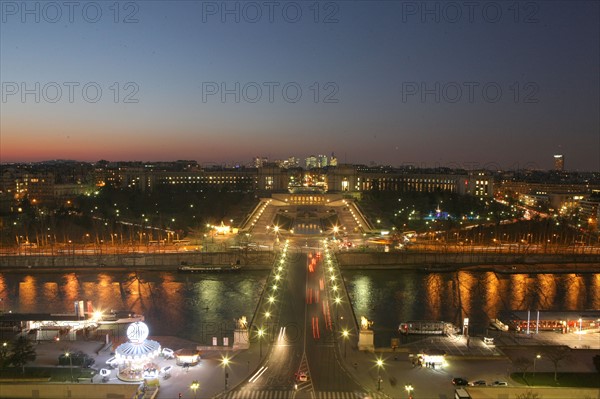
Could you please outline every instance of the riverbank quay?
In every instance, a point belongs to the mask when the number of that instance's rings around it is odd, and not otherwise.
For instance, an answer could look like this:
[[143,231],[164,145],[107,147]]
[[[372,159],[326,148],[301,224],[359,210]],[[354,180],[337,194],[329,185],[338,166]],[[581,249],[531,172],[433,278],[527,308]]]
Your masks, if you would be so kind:
[[[49,272],[106,271],[146,270],[151,271],[177,271],[182,265],[215,266],[226,267],[239,264],[242,270],[270,270],[275,254],[270,251],[257,251],[241,257],[234,253],[226,252],[204,253],[190,253],[91,255],[77,255],[73,256],[59,255],[0,255],[0,272],[12,273]],[[584,257],[580,259],[544,257],[530,257],[525,261],[508,256],[504,258],[483,258],[474,263],[467,259],[456,259],[456,254],[436,254],[432,253],[422,254],[371,253],[337,252],[336,256],[342,270],[397,270],[418,271],[426,273],[464,271],[494,272],[502,274],[537,273],[550,273],[557,274],[570,273],[579,274],[600,273],[600,258],[595,259]]]
[[449,272],[461,270],[486,271],[511,274],[516,273],[600,273],[600,257],[596,256],[578,255],[537,255],[517,256],[510,254],[475,254],[439,253],[429,252],[425,253],[395,252],[388,253],[376,252],[337,252],[336,257],[342,270],[415,270],[427,272]]
[[243,254],[228,252],[218,252],[202,253],[198,252],[178,253],[122,254],[84,255],[80,254],[71,256],[65,255],[0,255],[0,272],[30,272],[34,271],[49,272],[59,272],[84,270],[105,271],[142,270],[165,271],[175,271],[183,265],[218,266],[240,265],[241,269],[260,270],[267,270],[271,268],[274,256],[272,251],[256,251]]
[[[58,364],[58,357],[66,352],[83,352],[95,360],[93,367],[94,375],[91,379],[43,383],[26,379],[9,382],[0,376],[0,398],[30,398],[35,397],[52,399],[69,397],[76,398],[144,398],[171,399],[180,397],[185,398],[210,398],[232,389],[251,376],[257,370],[261,360],[258,347],[251,346],[248,350],[234,350],[230,347],[207,348],[201,352],[201,360],[197,365],[186,367],[176,364],[175,359],[166,359],[161,356],[153,360],[160,368],[171,366],[168,375],[162,372],[155,381],[147,380],[149,385],[157,384],[159,388],[155,393],[148,389],[146,396],[141,396],[143,383],[124,382],[118,379],[116,370],[110,368],[105,362],[115,354],[112,345],[99,341],[78,340],[69,342],[43,341],[35,345],[37,356],[35,361],[27,365],[27,368],[46,367],[69,368]],[[172,336],[154,336],[148,337],[160,343],[163,348],[180,349],[193,349],[198,347],[198,343]],[[99,373],[101,368],[110,369],[110,375],[105,383]],[[191,387],[194,382],[199,382],[199,387],[195,393]],[[227,365],[222,364],[226,357]]]
[[[405,346],[401,346],[394,350],[389,348],[377,348],[372,352],[360,351],[353,345],[346,348],[340,347],[340,362],[357,382],[380,397],[397,398],[407,397],[407,387],[412,387],[412,393],[414,397],[427,398],[453,398],[455,387],[452,383],[452,378],[459,377],[471,380],[482,379],[490,381],[507,379],[507,370],[512,366],[509,359],[496,350],[488,350],[480,347],[473,340],[469,348],[461,338],[440,337],[428,338]],[[437,348],[454,354],[446,356],[446,364],[442,367],[433,368],[426,365],[419,366],[415,362],[417,354],[432,350]]]
[[[496,346],[490,346],[484,343],[481,337],[447,336],[425,337],[421,340],[398,346],[396,350],[389,348],[376,348],[373,352],[359,351],[354,343],[339,340],[338,363],[348,371],[356,381],[368,391],[373,398],[401,398],[407,395],[406,386],[413,387],[413,397],[428,398],[453,398],[455,386],[450,381],[455,377],[465,378],[470,381],[485,380],[488,384],[494,381],[508,381],[509,387],[467,387],[473,398],[491,398],[511,397],[530,390],[538,393],[538,389],[522,385],[510,379],[511,374],[519,371],[514,361],[519,357],[534,357],[545,348],[557,345],[554,336],[567,341],[578,338],[575,334],[559,334],[547,332],[526,338],[520,337],[515,340],[512,333],[494,332]],[[248,350],[236,350],[226,347],[203,347],[200,364],[187,368],[176,364],[174,360],[160,357],[155,360],[160,367],[173,366],[168,378],[163,375],[158,377],[159,389],[156,393],[156,399],[183,398],[208,398],[221,396],[252,376],[258,369],[261,359],[258,346],[252,345]],[[116,371],[112,370],[108,382],[103,382],[98,374],[90,381],[52,383],[26,382],[9,383],[1,382],[0,398],[27,398],[36,397],[35,391],[39,392],[41,398],[77,397],[82,398],[105,398],[117,394],[124,398],[134,398],[141,384],[124,382],[117,379]],[[58,356],[67,351],[81,351],[95,358],[94,368],[97,372],[102,368],[107,368],[106,361],[111,357],[113,348],[101,341],[78,340],[73,342],[44,341],[36,344],[37,360],[27,367],[58,366]],[[559,371],[584,372],[594,372],[591,358],[595,352],[587,350],[574,350],[572,356],[559,364]],[[447,354],[447,364],[442,368],[413,365],[414,355],[430,349],[444,350]],[[173,350],[185,348],[198,348],[198,343],[173,336],[154,336],[150,338]],[[594,389],[565,388],[558,391],[564,394],[571,391],[569,398],[599,397],[600,390]],[[555,369],[552,361],[543,357],[537,361],[536,368],[538,372],[551,372]],[[561,397],[550,395],[551,388],[539,388],[543,398]],[[191,389],[193,382],[199,382],[197,393]],[[600,335],[596,334],[587,336],[592,342]],[[377,366],[377,360],[382,360],[381,366]],[[263,354],[269,350],[265,344]],[[228,358],[226,367],[223,361]]]
[[[551,332],[545,332],[527,337],[517,335],[516,339],[513,333],[494,331],[495,345],[488,345],[483,341],[483,337],[449,336],[430,336],[395,348],[376,348],[373,352],[359,351],[354,343],[349,343],[345,348],[343,342],[339,342],[339,363],[362,385],[382,396],[390,398],[407,397],[407,387],[412,387],[413,397],[430,398],[453,398],[455,386],[451,382],[453,378],[459,377],[471,381],[484,380],[489,386],[495,381],[503,381],[509,384],[505,387],[466,387],[472,398],[483,399],[491,399],[515,397],[528,391],[537,392],[540,398],[600,398],[600,390],[591,388],[568,388],[532,387],[518,383],[509,377],[514,373],[523,373],[518,364],[518,358],[536,359],[536,372],[554,373],[554,362],[543,354],[556,347],[566,345],[571,348],[570,354],[558,364],[558,372],[597,373],[593,363],[593,356],[600,354],[600,333],[587,334],[580,342],[579,334],[559,334]],[[446,353],[444,366],[434,368],[412,363],[418,354],[430,351]]]

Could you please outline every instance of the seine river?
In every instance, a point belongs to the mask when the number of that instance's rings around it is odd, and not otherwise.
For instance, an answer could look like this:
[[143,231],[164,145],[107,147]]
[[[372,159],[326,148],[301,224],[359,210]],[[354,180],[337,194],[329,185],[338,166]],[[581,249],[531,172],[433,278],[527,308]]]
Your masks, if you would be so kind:
[[[106,310],[127,310],[144,314],[152,335],[173,335],[210,345],[212,337],[231,336],[235,319],[245,314],[249,319],[254,311],[267,277],[267,271],[246,271],[234,274],[184,274],[173,272],[108,273],[24,274],[0,274],[0,310],[18,312],[45,313],[72,313],[76,300],[91,300],[94,306]],[[570,311],[600,309],[600,274],[543,274],[533,275],[523,274],[505,275],[488,272],[426,273],[394,270],[388,271],[361,270],[343,272],[357,318],[363,315],[374,322],[376,346],[389,346],[390,338],[398,336],[397,329],[400,322],[411,320],[442,320],[459,324],[464,317],[470,317],[471,333],[484,333],[489,319],[506,310],[543,310]]]
[[359,319],[362,314],[374,322],[376,346],[389,346],[391,337],[398,337],[397,330],[399,322],[413,320],[445,320],[461,327],[463,318],[469,317],[470,334],[483,334],[491,319],[506,311],[546,310],[563,311],[596,310],[600,309],[600,274],[531,274],[513,274],[509,275],[490,272],[425,273],[401,271],[348,271],[344,273],[349,294],[354,306],[355,314]]

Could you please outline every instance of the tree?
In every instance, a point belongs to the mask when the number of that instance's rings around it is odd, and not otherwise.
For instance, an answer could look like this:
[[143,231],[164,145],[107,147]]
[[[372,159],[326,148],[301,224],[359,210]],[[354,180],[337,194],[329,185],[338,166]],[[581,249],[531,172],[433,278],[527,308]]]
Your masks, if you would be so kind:
[[11,349],[10,358],[10,362],[13,366],[22,368],[22,373],[25,374],[25,365],[29,362],[31,362],[35,360],[37,356],[35,349],[32,343],[25,336],[20,336],[13,344]]
[[600,373],[600,355],[595,355],[592,360],[593,360],[593,363],[597,371]]
[[522,371],[522,378],[525,379],[525,374],[527,370],[531,367],[532,363],[532,361],[528,358],[524,357],[520,357],[516,359],[514,363],[517,368],[521,373]]
[[559,363],[563,360],[567,359],[571,353],[571,349],[567,346],[554,346],[552,347],[545,347],[543,351],[545,355],[545,358],[549,360],[553,363],[554,367],[554,381],[558,381],[557,372]]
[[0,368],[3,368],[10,364],[10,355],[8,346],[6,342],[4,342],[0,347]]

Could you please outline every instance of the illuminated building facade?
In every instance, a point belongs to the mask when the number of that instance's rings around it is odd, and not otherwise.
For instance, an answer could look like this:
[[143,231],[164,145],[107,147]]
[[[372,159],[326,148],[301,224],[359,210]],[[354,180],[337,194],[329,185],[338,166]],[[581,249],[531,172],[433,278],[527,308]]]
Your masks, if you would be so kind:
[[122,169],[119,180],[122,187],[136,187],[144,191],[151,191],[157,187],[166,185],[193,188],[216,188],[237,191],[253,191],[284,192],[295,187],[314,187],[324,191],[346,193],[356,193],[368,191],[425,192],[441,191],[485,197],[490,197],[493,192],[492,176],[486,172],[444,173],[416,173],[393,169],[371,169],[353,165],[343,164],[304,171],[280,167],[275,164],[268,164],[259,168],[244,168],[212,169],[189,171],[153,171],[142,168]]
[[560,171],[560,172],[564,171],[564,155],[559,155],[561,154],[557,155],[554,155],[554,170],[556,171]]
[[410,192],[432,192],[439,191],[466,194],[482,197],[490,197],[493,193],[493,178],[488,172],[471,172],[462,174],[416,173],[401,170],[372,168],[362,168],[351,165],[340,165],[327,171],[327,183],[329,191],[342,192],[383,191]]

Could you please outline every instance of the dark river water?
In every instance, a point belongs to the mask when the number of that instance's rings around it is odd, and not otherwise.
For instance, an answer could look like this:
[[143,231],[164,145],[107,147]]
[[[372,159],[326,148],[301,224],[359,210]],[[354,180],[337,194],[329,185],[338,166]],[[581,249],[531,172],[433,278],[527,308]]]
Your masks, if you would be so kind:
[[376,346],[389,346],[391,337],[398,337],[397,330],[399,322],[413,320],[444,320],[461,327],[463,318],[470,318],[470,334],[481,334],[485,332],[491,318],[497,318],[502,312],[520,310],[540,310],[573,311],[600,309],[600,274],[540,274],[536,275],[522,274],[503,275],[492,272],[472,272],[428,273],[400,271],[376,271],[344,271],[347,287],[357,318],[363,315],[374,322]]
[[[73,303],[78,300],[91,300],[95,308],[133,311],[144,315],[153,335],[173,335],[210,345],[212,336],[232,336],[234,320],[243,315],[251,318],[267,278],[267,271],[245,271],[237,274],[183,274],[175,272],[107,273],[25,274],[0,274],[0,311],[43,313],[73,313]],[[506,310],[545,310],[572,311],[600,309],[600,274],[548,274],[530,275],[526,274],[504,275],[486,272],[428,273],[405,271],[363,271],[344,271],[347,288],[357,317],[365,316],[374,322],[376,346],[389,346],[391,337],[398,337],[397,329],[400,322],[411,320],[445,320],[459,325],[463,317],[470,317],[471,333],[484,333],[489,319]]]

